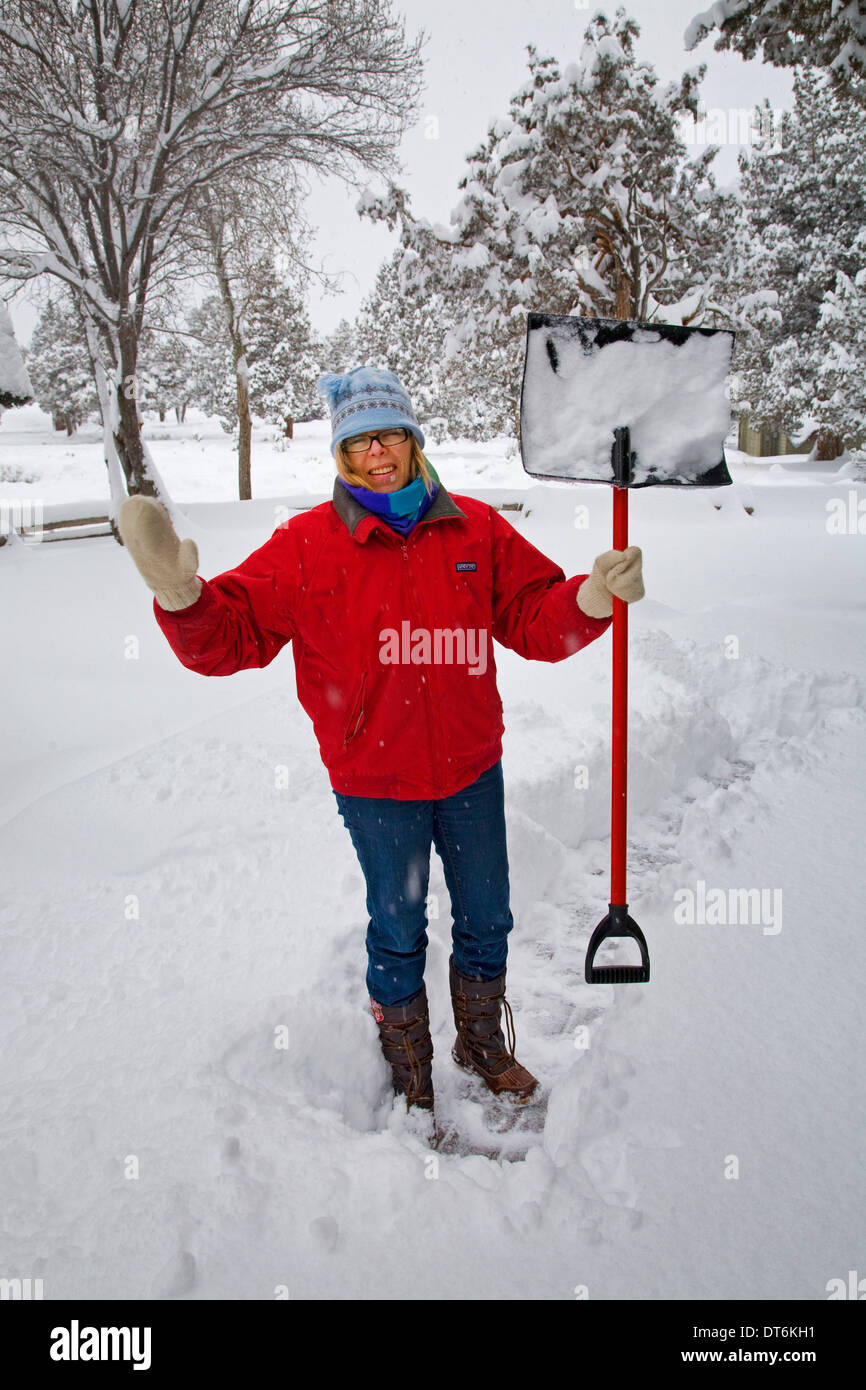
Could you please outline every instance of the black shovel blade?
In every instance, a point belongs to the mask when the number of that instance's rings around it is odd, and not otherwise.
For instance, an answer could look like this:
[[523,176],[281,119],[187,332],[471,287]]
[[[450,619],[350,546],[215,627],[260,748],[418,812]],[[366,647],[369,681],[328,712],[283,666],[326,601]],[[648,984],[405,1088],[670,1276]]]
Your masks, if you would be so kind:
[[[627,905],[610,904],[608,914],[598,923],[590,939],[585,962],[585,979],[588,984],[646,982],[650,979],[650,964],[647,944],[641,929],[627,912]],[[595,954],[603,942],[609,938],[627,936],[637,940],[641,955],[641,965],[622,965],[596,966],[594,962]]]
[[[555,481],[600,482],[635,488],[657,485],[724,486],[732,483],[724,459],[724,442],[731,425],[731,405],[725,389],[735,335],[727,330],[529,312],[521,400],[520,446],[524,470],[535,478]],[[630,431],[631,467],[627,482],[615,477],[611,454],[615,430],[625,428]]]

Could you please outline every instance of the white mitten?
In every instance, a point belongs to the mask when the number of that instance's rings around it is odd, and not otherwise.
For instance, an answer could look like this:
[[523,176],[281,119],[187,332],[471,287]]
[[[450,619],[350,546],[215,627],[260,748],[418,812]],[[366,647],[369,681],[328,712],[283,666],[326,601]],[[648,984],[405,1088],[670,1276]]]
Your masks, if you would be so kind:
[[120,509],[118,524],[121,536],[146,584],[154,593],[160,607],[169,611],[176,611],[191,606],[199,597],[203,582],[197,577],[198,555],[196,544],[191,539],[179,540],[165,506],[153,497],[137,495],[126,500]]
[[639,547],[630,546],[623,551],[610,550],[596,557],[592,571],[577,592],[577,604],[589,617],[602,618],[611,616],[613,611],[612,594],[629,603],[639,600],[645,593],[642,575],[642,553]]

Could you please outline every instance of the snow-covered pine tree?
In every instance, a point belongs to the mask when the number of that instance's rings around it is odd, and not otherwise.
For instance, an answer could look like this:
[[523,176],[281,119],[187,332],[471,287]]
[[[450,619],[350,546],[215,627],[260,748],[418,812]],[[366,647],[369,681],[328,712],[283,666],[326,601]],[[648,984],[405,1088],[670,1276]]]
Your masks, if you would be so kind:
[[[866,216],[866,112],[859,104],[838,99],[812,69],[794,73],[794,111],[783,113],[773,132],[765,102],[759,134],[751,151],[740,155],[742,206],[738,265],[732,285],[740,324],[733,366],[753,425],[786,431],[796,443],[811,438],[817,459],[833,459],[841,453],[846,435],[857,432],[858,411],[862,427],[862,380],[866,372],[862,331],[844,324],[839,312],[862,313],[862,272]],[[844,354],[835,345],[845,341]]]
[[716,0],[709,8],[695,15],[687,27],[684,40],[687,49],[692,50],[715,28],[719,31],[714,46],[716,50],[735,50],[750,60],[759,51],[764,61],[780,67],[810,66],[825,69],[840,95],[852,96],[863,104],[866,99],[866,11],[859,0]]
[[[342,373],[357,365],[363,365],[358,344],[355,326],[345,316],[330,334],[323,335],[320,339],[319,352],[324,372]],[[319,418],[325,414],[324,402],[319,396]]]
[[[509,401],[502,418],[496,419],[494,394],[495,364],[491,354],[483,365],[474,359],[472,346],[464,353],[448,356],[446,346],[451,329],[445,295],[432,289],[437,277],[428,266],[406,274],[416,255],[399,247],[380,268],[372,291],[360,305],[355,331],[360,361],[395,372],[408,388],[427,438],[436,444],[461,435],[477,440],[511,428],[511,406]],[[479,380],[484,380],[484,392],[477,391]],[[445,265],[439,267],[440,282]]]
[[812,410],[818,426],[835,428],[845,442],[862,448],[866,441],[866,227],[863,227],[855,243],[862,267],[853,278],[842,271],[837,271],[834,288],[825,292],[821,303],[815,335],[816,354],[819,364]]
[[691,162],[682,133],[683,114],[697,115],[698,89],[705,68],[684,74],[680,82],[661,88],[652,66],[634,55],[639,26],[619,7],[612,22],[598,11],[586,28],[580,60],[561,70],[557,62],[529,47],[529,80],[511,100],[508,114],[490,127],[485,142],[468,156],[468,170],[459,184],[464,192],[447,228],[412,218],[405,193],[393,187],[385,198],[361,200],[360,213],[401,225],[401,280],[424,295],[440,294],[449,328],[445,350],[474,356],[475,394],[480,381],[515,418],[527,310],[714,324],[725,317],[714,290],[723,279],[727,247],[734,222],[736,199],[717,190],[710,166],[717,151],[709,145]]
[[140,342],[138,399],[140,408],[155,410],[162,422],[168,410],[173,410],[178,423],[183,422],[186,410],[192,399],[193,354],[189,339],[171,323],[162,320],[157,324],[149,318]]
[[362,301],[355,323],[355,338],[360,356],[359,362],[391,371],[397,374],[408,390],[421,422],[439,413],[437,399],[444,330],[440,319],[441,305],[436,295],[421,290],[418,277],[402,278],[401,268],[407,257],[399,247],[379,269],[372,292]]
[[65,429],[70,436],[99,406],[96,383],[84,326],[68,296],[61,295],[49,301],[41,312],[33,331],[28,357],[28,370],[38,405],[42,410],[51,415],[56,429]]
[[299,292],[279,277],[270,261],[266,260],[256,267],[250,278],[243,325],[249,374],[249,397],[251,411],[265,419],[289,427],[289,422],[315,418],[322,402],[316,391],[316,382],[322,370],[318,350],[312,338],[309,317]]
[[226,333],[224,309],[220,296],[216,294],[207,297],[188,314],[188,329],[193,339],[190,379],[191,389],[190,403],[208,415],[217,417],[226,433],[232,432],[237,419],[237,394],[232,349]]

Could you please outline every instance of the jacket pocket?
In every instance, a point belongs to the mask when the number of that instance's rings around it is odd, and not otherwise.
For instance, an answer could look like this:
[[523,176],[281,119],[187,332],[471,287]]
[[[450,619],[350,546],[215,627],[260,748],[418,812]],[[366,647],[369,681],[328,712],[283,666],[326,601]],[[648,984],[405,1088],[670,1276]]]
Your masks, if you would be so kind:
[[352,711],[344,732],[343,747],[346,748],[350,741],[359,731],[363,725],[365,714],[365,700],[367,677],[366,670],[362,676],[358,690],[352,707]]

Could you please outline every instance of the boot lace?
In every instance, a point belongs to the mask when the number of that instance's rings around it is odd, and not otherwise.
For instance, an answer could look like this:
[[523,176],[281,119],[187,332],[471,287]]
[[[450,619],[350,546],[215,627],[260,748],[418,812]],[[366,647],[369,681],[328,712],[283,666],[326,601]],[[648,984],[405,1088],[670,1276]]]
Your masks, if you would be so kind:
[[507,999],[503,995],[502,1002],[506,1020],[506,1030],[508,1041],[508,1050],[511,1062],[517,1066],[515,1053],[516,1039],[516,1035],[511,1007]]
[[[472,1044],[481,1041],[492,1041],[499,1027],[500,1021],[499,1004],[503,1007],[505,1018],[507,1041],[506,1054],[511,1064],[518,1065],[515,1053],[516,1045],[516,1033],[511,1006],[504,994],[490,996],[483,1002],[489,1007],[480,1015],[471,1015],[470,1002],[465,992],[459,990],[455,997],[460,1006],[460,1031],[471,1051]],[[473,1034],[471,1024],[482,1022],[489,1025],[487,1033],[482,1037]]]
[[422,1068],[414,1047],[409,1029],[407,1028],[403,1041],[409,1061],[410,1073],[410,1081],[407,1093],[410,1104],[421,1096],[422,1078]]
[[382,1030],[383,1039],[387,1045],[386,1057],[396,1069],[408,1066],[409,1074],[406,1092],[408,1104],[412,1104],[424,1096],[424,1079],[422,1062],[418,1055],[412,1036],[412,1030],[418,1023],[419,1019],[412,1019],[401,1027],[399,1024],[391,1024]]

